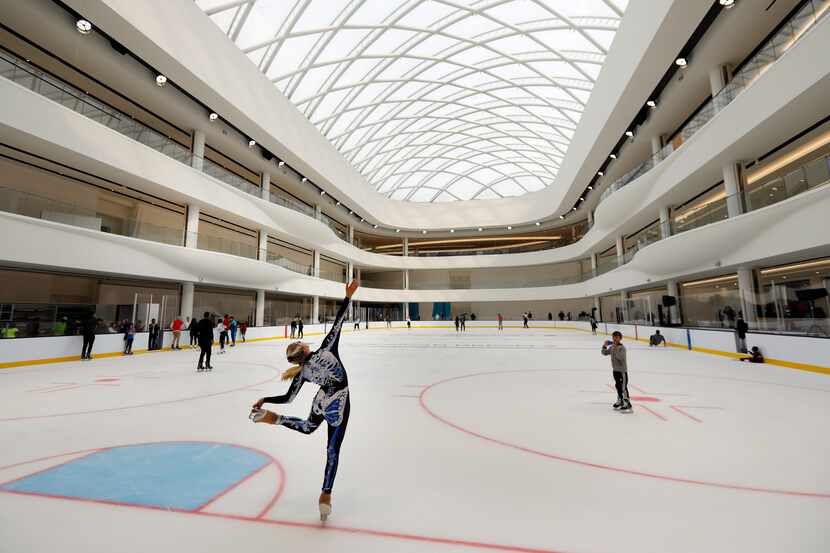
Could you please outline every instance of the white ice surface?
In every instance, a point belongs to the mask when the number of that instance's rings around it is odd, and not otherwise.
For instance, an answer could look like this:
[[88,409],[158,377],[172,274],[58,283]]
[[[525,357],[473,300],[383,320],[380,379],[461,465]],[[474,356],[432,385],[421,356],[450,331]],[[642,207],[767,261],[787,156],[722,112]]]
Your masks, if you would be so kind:
[[[561,329],[472,329],[464,335],[445,328],[348,332],[341,339],[341,355],[349,374],[353,408],[333,496],[334,512],[325,531],[318,527],[316,505],[324,462],[325,427],[308,437],[280,427],[253,424],[246,418],[253,400],[282,392],[286,385],[273,378],[285,367],[284,340],[243,344],[214,359],[214,373],[194,373],[196,352],[162,352],[118,358],[0,370],[0,467],[0,484],[72,458],[61,455],[88,449],[147,442],[205,440],[250,446],[278,459],[285,472],[284,493],[262,519],[254,518],[279,486],[279,472],[272,466],[214,503],[203,515],[0,493],[0,553],[50,552],[259,551],[449,552],[453,551],[666,552],[827,552],[830,548],[830,377],[772,366],[749,365],[711,355],[629,343],[630,391],[636,407],[631,415],[613,412],[610,361],[598,353],[603,338]],[[293,404],[280,412],[306,416],[316,387],[307,384]]]

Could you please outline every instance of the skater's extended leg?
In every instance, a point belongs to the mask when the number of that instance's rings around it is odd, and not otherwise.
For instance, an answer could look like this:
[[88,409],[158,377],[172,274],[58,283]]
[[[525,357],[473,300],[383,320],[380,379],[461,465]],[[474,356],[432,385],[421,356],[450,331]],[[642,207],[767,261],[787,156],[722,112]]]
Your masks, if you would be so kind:
[[278,423],[279,424],[293,430],[306,434],[311,434],[318,428],[325,418],[321,415],[316,414],[312,411],[307,419],[303,419],[296,417],[281,416]]
[[328,428],[327,459],[322,490],[324,494],[331,494],[339,462],[340,449],[345,435],[349,418],[350,408],[350,403],[347,402],[341,424],[335,427],[329,424]]
[[621,403],[623,402],[623,378],[625,373],[618,371],[613,371],[613,375],[615,383],[615,387],[617,392],[618,398],[618,402]]

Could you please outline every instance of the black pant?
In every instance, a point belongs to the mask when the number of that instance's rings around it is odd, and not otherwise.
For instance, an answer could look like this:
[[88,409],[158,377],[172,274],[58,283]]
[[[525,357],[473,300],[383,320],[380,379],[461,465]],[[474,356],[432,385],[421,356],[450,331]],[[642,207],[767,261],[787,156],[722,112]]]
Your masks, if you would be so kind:
[[[201,349],[198,365],[200,367],[209,367],[211,366],[210,362],[211,358],[212,342],[206,342],[200,341],[199,345]],[[206,365],[203,365],[203,361],[206,357]]]
[[303,327],[298,327],[297,336],[297,338],[304,338]]
[[220,331],[220,349],[224,349],[225,344],[228,338],[228,334],[226,331],[222,331],[221,333]]
[[613,371],[613,377],[615,382],[615,386],[618,394],[618,400],[628,402],[630,401],[629,396],[628,388],[627,387],[628,383],[628,379],[627,372],[617,371]]
[[189,332],[190,336],[190,345],[196,345],[198,342],[198,333],[194,330]]
[[95,334],[86,334],[86,332],[83,336],[82,359],[91,358],[91,353],[93,345],[95,338]]

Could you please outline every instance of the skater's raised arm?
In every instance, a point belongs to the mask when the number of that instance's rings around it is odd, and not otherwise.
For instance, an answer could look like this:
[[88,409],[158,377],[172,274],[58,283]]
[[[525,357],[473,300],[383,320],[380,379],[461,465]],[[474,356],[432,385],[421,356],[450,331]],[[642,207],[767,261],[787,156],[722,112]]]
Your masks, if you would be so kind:
[[336,352],[338,348],[340,335],[345,316],[352,296],[359,286],[357,280],[354,280],[346,286],[346,296],[337,313],[331,329],[321,344],[321,349]]

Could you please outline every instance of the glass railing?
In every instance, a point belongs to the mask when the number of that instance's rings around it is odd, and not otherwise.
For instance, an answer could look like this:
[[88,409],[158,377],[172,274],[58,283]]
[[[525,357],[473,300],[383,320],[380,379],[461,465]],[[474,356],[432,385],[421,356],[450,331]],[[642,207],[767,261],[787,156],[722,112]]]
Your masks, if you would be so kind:
[[242,242],[226,238],[202,233],[187,233],[189,243],[195,243],[198,250],[199,249],[228,254],[253,259],[257,259],[258,251],[258,245],[251,243]]
[[800,167],[781,176],[754,186],[750,183],[744,193],[747,211],[753,211],[779,202],[830,182],[830,156],[824,155],[807,163]]
[[333,269],[326,269],[321,267],[319,271],[319,278],[332,281],[345,283],[346,279],[345,271],[340,271]]
[[331,229],[341,240],[348,241],[348,237],[346,229],[342,224],[336,221],[323,213],[321,213],[321,221]]
[[[790,18],[732,78],[730,82],[707,102],[684,126],[675,136],[680,145],[695,134],[707,123],[768,70],[771,65],[779,59],[809,30],[827,13],[830,6],[830,0],[808,0],[800,10]],[[647,172],[669,156],[675,148],[670,142],[658,152],[612,183],[600,196],[600,202]]]
[[598,258],[596,268],[593,273],[593,276],[598,276],[602,274],[606,273],[615,269],[619,266],[618,258],[615,256],[613,257]]
[[231,171],[219,164],[207,158],[201,158],[202,168],[202,172],[220,181],[230,185],[249,194],[259,197],[261,194],[260,187],[255,184]]
[[176,245],[183,245],[184,229],[169,228],[134,219],[119,217],[99,212],[91,208],[5,187],[0,187],[0,211],[12,213],[107,233]]
[[288,197],[271,192],[270,195],[270,201],[275,204],[280,205],[299,212],[314,218],[315,216],[315,211],[314,207]]
[[277,265],[297,273],[309,276],[313,275],[313,268],[311,265],[299,263],[283,256],[269,252],[266,257],[266,262]]
[[672,220],[672,234],[679,234],[687,231],[714,223],[728,218],[728,202],[733,198],[740,202],[740,198],[737,194],[731,197],[725,196],[709,202],[702,206],[695,208],[674,216]]

